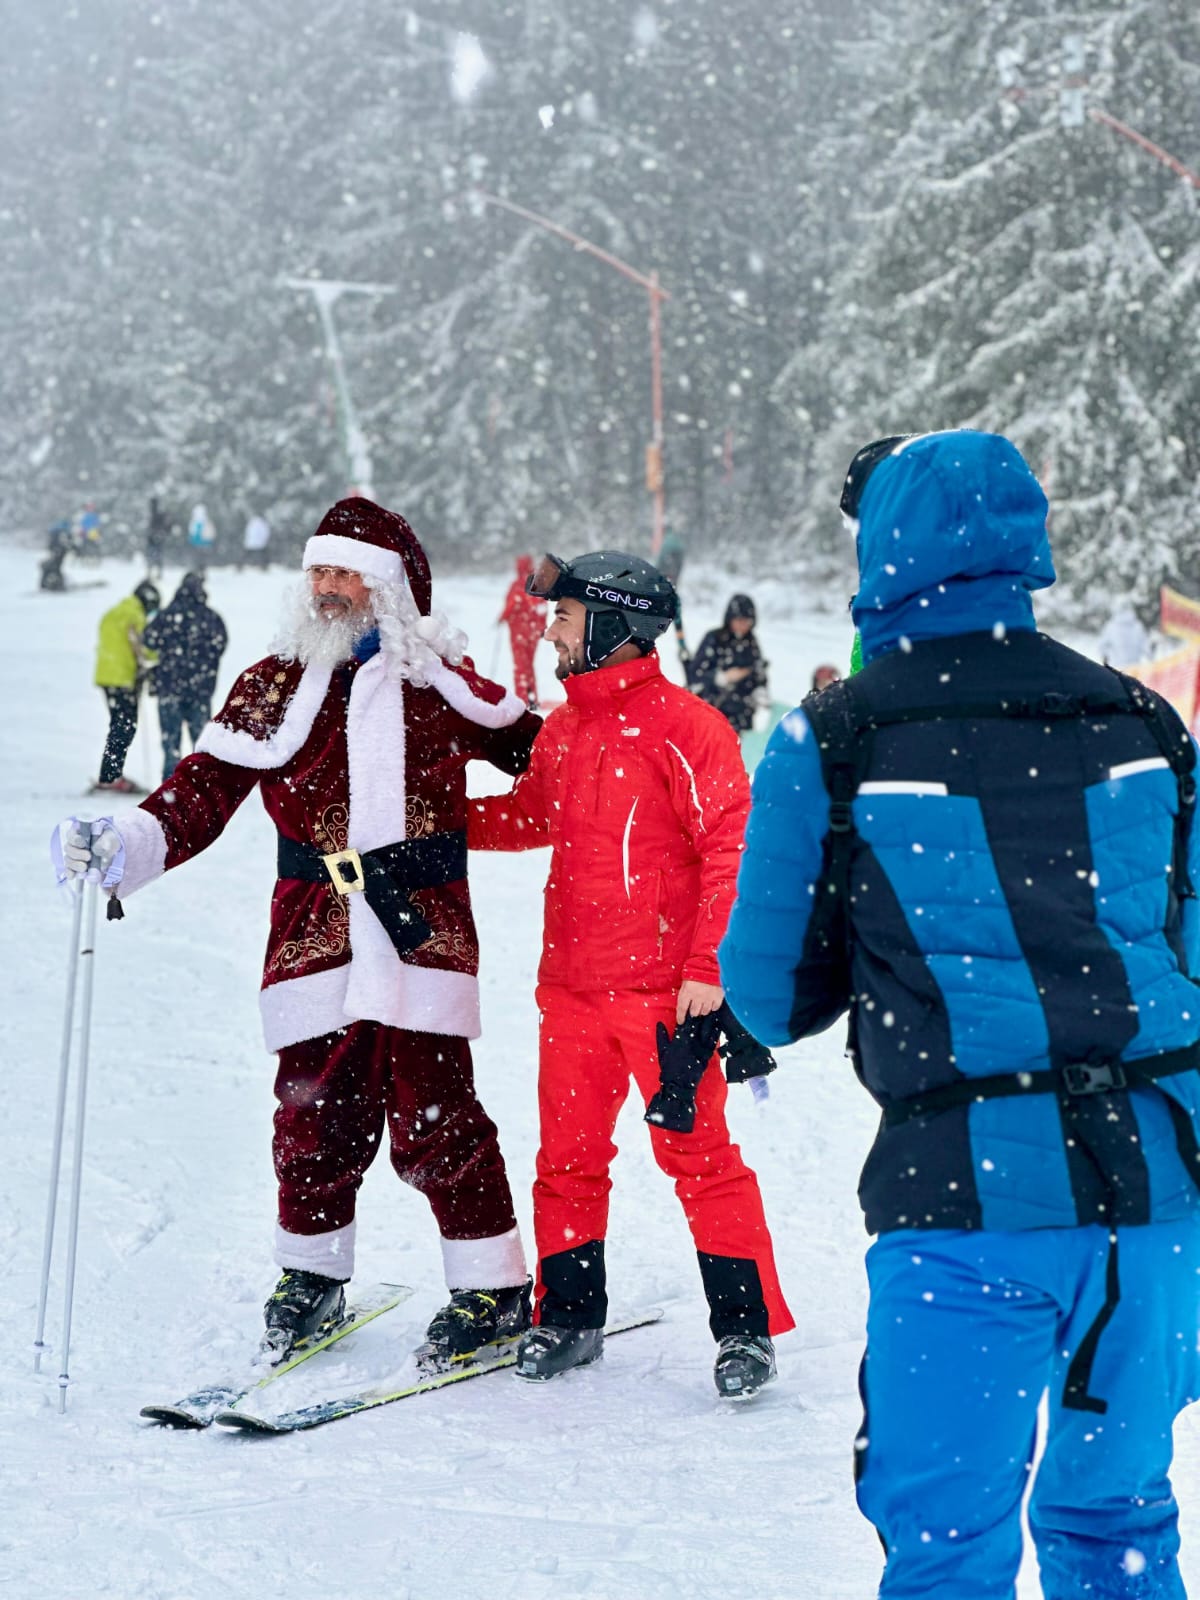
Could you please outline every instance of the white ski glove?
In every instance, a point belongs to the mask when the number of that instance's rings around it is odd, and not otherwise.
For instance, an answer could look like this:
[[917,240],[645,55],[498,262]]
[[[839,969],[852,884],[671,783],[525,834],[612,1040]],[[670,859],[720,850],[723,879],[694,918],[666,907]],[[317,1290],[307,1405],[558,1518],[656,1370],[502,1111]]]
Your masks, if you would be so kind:
[[89,821],[70,816],[56,828],[51,839],[51,856],[59,883],[91,882],[100,883],[107,889],[115,888],[123,876],[125,861],[125,846],[110,816]]

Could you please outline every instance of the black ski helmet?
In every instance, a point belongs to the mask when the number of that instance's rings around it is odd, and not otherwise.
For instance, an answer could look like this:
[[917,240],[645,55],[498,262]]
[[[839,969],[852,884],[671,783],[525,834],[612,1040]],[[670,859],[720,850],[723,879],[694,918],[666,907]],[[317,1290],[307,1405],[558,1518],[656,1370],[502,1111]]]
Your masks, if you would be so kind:
[[591,552],[568,562],[546,553],[526,582],[527,592],[551,601],[566,597],[582,602],[588,613],[584,636],[584,656],[587,668],[597,668],[624,644],[633,641],[646,654],[676,615],[677,597],[673,586],[657,569],[643,559],[618,551]]

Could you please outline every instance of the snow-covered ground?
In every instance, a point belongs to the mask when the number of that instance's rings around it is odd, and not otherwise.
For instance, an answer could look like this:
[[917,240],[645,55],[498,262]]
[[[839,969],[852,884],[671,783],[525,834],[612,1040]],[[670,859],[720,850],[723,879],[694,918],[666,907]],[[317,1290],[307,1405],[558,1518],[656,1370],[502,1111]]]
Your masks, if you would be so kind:
[[[664,1321],[613,1341],[601,1365],[539,1390],[500,1374],[305,1434],[262,1440],[223,1432],[176,1434],[139,1421],[138,1409],[221,1373],[256,1342],[262,1302],[272,1283],[271,1061],[260,1046],[256,994],[273,868],[272,833],[253,797],[207,855],[131,900],[125,922],[101,925],[69,1407],[58,1415],[57,1349],[33,1375],[32,1352],[69,921],[46,866],[46,837],[62,815],[96,808],[80,794],[97,770],[106,719],[90,675],[97,618],[141,576],[133,565],[104,564],[105,586],[56,596],[36,593],[32,553],[0,548],[0,579],[11,600],[0,646],[5,702],[0,770],[9,870],[3,920],[5,1114],[0,1130],[0,1595],[29,1600],[260,1600],[263,1595],[386,1594],[389,1600],[510,1600],[721,1600],[735,1592],[770,1600],[866,1600],[879,1580],[879,1543],[854,1506],[851,1466],[865,1297],[856,1177],[876,1119],[841,1054],[840,1030],[784,1053],[765,1104],[731,1092],[734,1131],[760,1176],[797,1330],[780,1341],[781,1381],[746,1409],[720,1409],[710,1387],[711,1346],[691,1241],[632,1106],[620,1124],[609,1254],[613,1310],[661,1304]],[[482,939],[484,1034],[475,1051],[482,1096],[499,1125],[527,1239],[536,1129],[534,980],[546,855],[474,858],[473,896]],[[379,1162],[364,1185],[359,1214],[359,1282],[404,1281],[416,1296],[377,1325],[372,1348],[400,1361],[443,1296],[437,1239],[425,1205]],[[779,584],[758,596],[777,698],[798,700],[818,660],[847,661],[851,633],[843,605],[821,613]],[[268,649],[285,577],[219,570],[209,588],[232,633],[221,686]],[[473,577],[438,581],[436,601],[471,633],[480,667],[508,668],[491,626],[505,582]],[[1200,1586],[1200,1432],[1193,1412],[1179,1425],[1176,1486],[1184,1505],[1184,1569]],[[683,584],[691,636],[718,621],[730,586],[692,573]],[[153,780],[159,751],[143,732],[127,766],[132,777]],[[49,1338],[59,1337],[62,1249],[50,1301]],[[1028,1562],[1021,1600],[1040,1593]],[[478,770],[478,789],[505,781]]]

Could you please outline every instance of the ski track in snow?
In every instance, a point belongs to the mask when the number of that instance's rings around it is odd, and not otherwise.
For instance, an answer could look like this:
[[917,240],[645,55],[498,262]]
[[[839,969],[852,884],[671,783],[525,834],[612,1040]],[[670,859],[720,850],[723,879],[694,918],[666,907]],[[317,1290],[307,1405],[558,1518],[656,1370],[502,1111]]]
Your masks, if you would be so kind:
[[[9,1100],[0,1135],[0,1272],[7,1291],[0,1345],[0,1593],[29,1600],[259,1600],[264,1593],[385,1592],[391,1600],[676,1600],[720,1600],[737,1591],[768,1600],[865,1600],[881,1570],[877,1539],[854,1505],[851,1466],[865,1301],[863,1232],[854,1188],[876,1117],[841,1055],[841,1030],[784,1052],[765,1104],[732,1090],[730,1121],[761,1181],[797,1331],[779,1341],[781,1381],[745,1409],[720,1409],[711,1390],[711,1346],[691,1241],[632,1106],[618,1128],[609,1253],[613,1310],[663,1304],[664,1321],[613,1340],[601,1365],[539,1390],[500,1373],[305,1434],[274,1438],[164,1431],[137,1419],[138,1408],[235,1369],[257,1340],[262,1303],[272,1283],[271,1061],[261,1046],[256,998],[272,876],[273,838],[254,795],[209,853],[130,901],[124,923],[100,925],[69,1407],[58,1415],[57,1347],[34,1375],[32,1357],[69,921],[45,863],[50,828],[70,811],[99,814],[82,792],[97,767],[107,716],[91,678],[96,621],[142,574],[133,563],[105,562],[106,587],[59,595],[29,594],[35,552],[1,548],[0,571],[16,601],[0,644],[8,702],[0,777],[14,868],[2,934],[8,1004],[0,1018]],[[499,1125],[527,1245],[535,1127],[536,1020],[533,996],[546,853],[472,858],[473,898],[481,935],[484,1035],[475,1048],[481,1095]],[[358,1280],[411,1283],[416,1297],[363,1332],[337,1362],[316,1360],[280,1384],[278,1397],[321,1394],[334,1372],[398,1370],[443,1294],[438,1245],[426,1205],[379,1160],[361,1191]],[[797,702],[818,660],[847,661],[851,633],[840,597],[827,613],[801,609],[782,582],[756,586],[775,698]],[[269,647],[287,574],[216,570],[209,589],[232,634],[218,693]],[[478,666],[506,678],[509,654],[492,627],[508,575],[438,580],[435,602],[471,633]],[[1180,1421],[1175,1479],[1183,1505],[1184,1575],[1200,1585],[1200,1425],[1193,1411]],[[694,569],[683,581],[689,639],[718,622],[739,580]],[[46,1336],[56,1346],[61,1328],[66,1202],[64,1182]],[[142,726],[127,771],[142,782],[158,776],[157,736]],[[553,700],[552,651],[542,645],[537,662],[542,693]],[[505,788],[503,776],[474,768],[475,790]],[[1041,1593],[1027,1559],[1020,1600]]]

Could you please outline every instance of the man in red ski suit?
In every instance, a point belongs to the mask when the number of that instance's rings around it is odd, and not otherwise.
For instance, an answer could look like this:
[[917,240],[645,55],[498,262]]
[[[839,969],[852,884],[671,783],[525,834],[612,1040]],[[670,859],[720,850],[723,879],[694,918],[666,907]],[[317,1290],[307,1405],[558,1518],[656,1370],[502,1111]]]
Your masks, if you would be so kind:
[[513,660],[515,694],[533,711],[539,704],[534,669],[534,655],[545,625],[546,603],[526,590],[526,582],[533,570],[533,558],[527,554],[516,557],[516,577],[508,589],[498,622],[508,624]]
[[512,775],[524,770],[539,723],[514,696],[477,675],[461,650],[467,641],[431,608],[430,571],[423,550],[404,519],[360,497],[333,506],[305,548],[306,585],[297,598],[285,649],[244,671],[221,710],[167,782],[137,808],[95,825],[63,824],[67,872],[99,871],[121,900],[208,847],[256,785],[278,832],[278,865],[260,1001],[267,1046],[278,1053],[274,1153],[279,1192],[276,1261],[285,1271],[266,1309],[268,1348],[277,1355],[340,1314],[353,1268],[356,1194],[387,1124],[396,1174],[425,1193],[439,1228],[450,1303],[434,1318],[420,1355],[430,1366],[529,1324],[529,1283],[496,1130],[475,1094],[469,1040],[479,1034],[478,950],[467,885],[465,764],[483,758]]
[[565,564],[548,557],[530,583],[557,606],[547,636],[558,652],[568,700],[543,724],[528,768],[509,794],[471,801],[467,836],[472,849],[515,850],[552,846],[537,997],[540,1011],[540,1139],[533,1203],[538,1262],[536,1328],[520,1342],[518,1374],[541,1380],[600,1355],[607,1309],[604,1257],[614,1128],[632,1079],[648,1104],[660,1088],[659,1038],[707,1029],[696,1067],[694,1131],[678,1132],[649,1114],[656,1162],[673,1180],[695,1242],[718,1353],[716,1379],[720,1393],[742,1398],[775,1374],[771,1336],[794,1326],[781,1291],[756,1178],[731,1140],[725,1118],[726,1086],[715,1057],[716,1011],[723,1001],[716,955],[733,898],[750,791],[736,736],[721,714],[663,677],[653,641],[675,615],[672,587],[648,564],[620,553],[600,553]]

